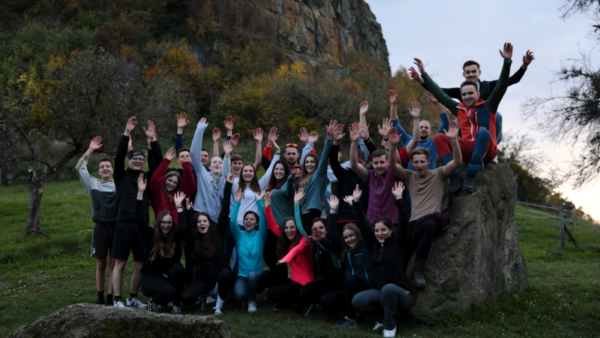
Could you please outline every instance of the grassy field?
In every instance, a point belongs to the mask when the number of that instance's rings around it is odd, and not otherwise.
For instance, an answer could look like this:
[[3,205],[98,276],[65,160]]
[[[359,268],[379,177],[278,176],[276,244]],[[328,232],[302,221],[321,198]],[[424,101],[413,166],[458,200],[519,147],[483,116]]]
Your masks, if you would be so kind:
[[[540,215],[530,209],[517,207],[517,216],[521,249],[528,263],[529,287],[525,292],[512,294],[494,303],[479,304],[468,311],[434,326],[425,326],[406,320],[401,320],[398,327],[399,337],[598,337],[600,330],[600,226],[581,222],[572,230],[580,245],[578,249],[568,242],[566,250],[560,250],[557,221],[527,218]],[[27,185],[0,186],[0,337],[4,337],[21,325],[32,323],[37,317],[48,314],[67,305],[82,302],[95,302],[95,260],[89,257],[92,232],[80,232],[92,228],[90,198],[78,181],[51,182],[46,186],[42,207],[42,229],[53,238],[36,236],[23,239],[22,230],[26,222],[28,195]],[[322,323],[321,310],[316,307],[308,317],[299,318],[292,310],[274,313],[271,309],[272,305],[262,294],[258,300],[258,313],[251,315],[238,306],[225,305],[223,318],[234,337],[380,337],[371,331],[372,323],[351,332],[337,329]],[[132,267],[130,263],[127,268],[124,290],[128,290]],[[183,308],[186,315],[204,314],[193,307]]]

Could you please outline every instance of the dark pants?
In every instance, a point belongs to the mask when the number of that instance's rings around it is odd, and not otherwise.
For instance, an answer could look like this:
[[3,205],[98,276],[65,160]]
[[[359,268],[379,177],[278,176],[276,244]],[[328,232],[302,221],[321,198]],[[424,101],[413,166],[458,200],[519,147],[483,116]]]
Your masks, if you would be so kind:
[[193,281],[194,273],[193,275],[194,270],[194,266],[195,266],[191,257],[192,252],[194,247],[193,243],[194,239],[192,238],[187,242],[191,242],[184,246],[185,268],[185,279],[186,285],[188,285]]
[[161,276],[142,276],[141,283],[141,290],[143,294],[150,298],[155,302],[161,304],[165,304],[172,301],[176,305],[178,306],[180,302],[181,296],[185,283],[185,270],[181,264],[177,263],[172,266],[168,272],[166,278]]
[[325,313],[340,312],[345,312],[347,317],[355,320],[357,311],[352,304],[352,300],[356,294],[369,289],[368,285],[356,276],[350,276],[345,279],[343,290],[338,290],[326,293],[321,298],[321,305],[323,306]]
[[268,288],[267,294],[267,298],[276,303],[280,306],[284,306],[290,304],[296,304],[300,303],[299,293],[303,286],[302,285],[287,278],[287,275],[283,275],[272,271],[266,270],[261,273],[259,280],[259,284],[263,287]]
[[270,270],[287,276],[288,272],[286,264],[277,265],[278,257],[276,251],[277,243],[279,238],[268,228],[266,241],[263,250],[263,258]]
[[306,213],[301,214],[301,219],[303,228],[306,232],[307,234],[311,234],[312,222],[315,218],[321,217],[321,210],[312,209]]
[[414,300],[412,294],[408,291],[397,285],[393,284],[387,284],[380,290],[372,289],[358,293],[354,298],[352,303],[356,310],[372,317],[379,323],[383,323],[385,330],[393,330],[396,326],[396,314],[398,309],[403,310],[409,309],[412,305]]
[[200,276],[196,275],[194,280],[186,286],[182,293],[182,302],[186,305],[190,305],[195,303],[200,295],[207,295],[215,286],[218,282],[218,294],[221,299],[226,299],[232,288],[232,271],[228,268],[224,268],[219,272],[217,276]]
[[337,290],[342,290],[344,283],[345,279],[341,276],[333,276],[317,275],[314,282],[309,283],[303,286],[299,293],[300,300],[303,302],[315,304],[320,304],[322,296],[326,293],[331,292]]
[[[441,228],[436,220],[431,218],[424,221],[419,231],[415,236],[413,240],[409,242],[406,255],[406,263],[407,265],[409,260],[412,254],[412,253],[416,251],[416,256],[415,260],[426,261],[430,251],[431,245],[433,241],[441,232]],[[416,220],[410,223],[411,227],[414,227]]]

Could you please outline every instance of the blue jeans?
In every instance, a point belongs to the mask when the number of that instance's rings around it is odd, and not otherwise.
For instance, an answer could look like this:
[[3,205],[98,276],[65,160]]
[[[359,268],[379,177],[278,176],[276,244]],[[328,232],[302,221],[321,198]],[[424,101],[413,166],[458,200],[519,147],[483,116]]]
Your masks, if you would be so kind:
[[255,272],[250,272],[247,277],[238,276],[233,289],[233,298],[235,302],[240,302],[246,300],[253,301],[255,300],[258,287],[258,282],[260,274]]
[[496,134],[497,144],[501,144],[500,143],[502,139],[502,116],[498,111],[496,114]]

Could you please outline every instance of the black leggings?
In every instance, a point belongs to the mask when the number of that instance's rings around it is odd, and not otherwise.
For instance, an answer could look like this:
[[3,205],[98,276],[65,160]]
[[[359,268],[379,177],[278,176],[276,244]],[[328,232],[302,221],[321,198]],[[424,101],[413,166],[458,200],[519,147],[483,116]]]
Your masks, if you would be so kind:
[[[416,256],[415,260],[419,260],[423,262],[427,260],[431,246],[433,241],[441,232],[441,228],[436,220],[432,218],[429,218],[424,221],[419,231],[415,236],[413,240],[409,242],[405,257],[406,261],[405,267],[412,254],[412,253],[416,251]],[[416,220],[410,223],[411,227],[414,227]]]
[[167,274],[167,278],[160,276],[149,276],[143,275],[140,284],[142,293],[153,300],[154,303],[165,304],[172,301],[176,305],[178,306],[180,302],[181,296],[185,283],[185,271],[182,265],[176,262],[169,270]]
[[346,312],[346,318],[355,319],[357,311],[352,304],[352,300],[356,294],[369,289],[367,284],[357,277],[352,275],[352,276],[347,277],[344,283],[344,289],[334,291],[324,294],[321,298],[321,305],[323,306],[326,313],[331,313],[335,311]]
[[266,294],[267,298],[281,306],[294,303],[295,304],[300,303],[299,293],[303,286],[298,283],[293,281],[286,276],[272,271],[266,270],[261,273],[259,280],[259,285],[269,288]]
[[263,253],[263,257],[264,261],[267,265],[271,271],[279,273],[287,276],[287,265],[285,264],[277,265],[278,257],[276,251],[277,244],[278,238],[269,228],[267,231],[267,237],[264,246]]
[[301,214],[301,219],[303,228],[306,232],[307,234],[311,234],[312,222],[315,218],[321,217],[321,210],[312,209],[309,212]]
[[314,282],[309,283],[302,287],[299,293],[299,297],[305,302],[315,304],[319,304],[323,295],[330,292],[337,290],[343,290],[344,280],[343,276],[336,276],[332,277],[323,275],[317,275]]
[[181,295],[182,301],[185,305],[190,305],[195,303],[200,295],[208,294],[215,286],[218,282],[218,294],[221,299],[225,300],[232,288],[232,273],[229,267],[221,269],[217,276],[195,276],[195,279],[191,283],[186,286]]

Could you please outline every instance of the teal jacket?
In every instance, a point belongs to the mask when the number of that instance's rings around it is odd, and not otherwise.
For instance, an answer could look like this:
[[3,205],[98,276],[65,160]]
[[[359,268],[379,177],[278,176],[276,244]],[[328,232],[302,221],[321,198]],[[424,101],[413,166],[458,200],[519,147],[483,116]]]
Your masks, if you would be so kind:
[[304,188],[305,195],[301,202],[300,209],[303,212],[313,209],[321,210],[323,197],[329,183],[329,180],[327,176],[327,165],[330,151],[332,144],[332,139],[326,138],[323,151],[317,168],[310,180],[303,188]]
[[243,277],[247,277],[250,272],[260,273],[264,270],[263,265],[263,248],[266,240],[268,227],[266,221],[263,201],[259,200],[257,203],[259,218],[259,222],[258,231],[255,230],[249,233],[244,230],[240,230],[237,221],[237,216],[239,211],[240,203],[235,201],[230,217],[230,226],[233,237],[236,243],[238,258],[238,276]]

